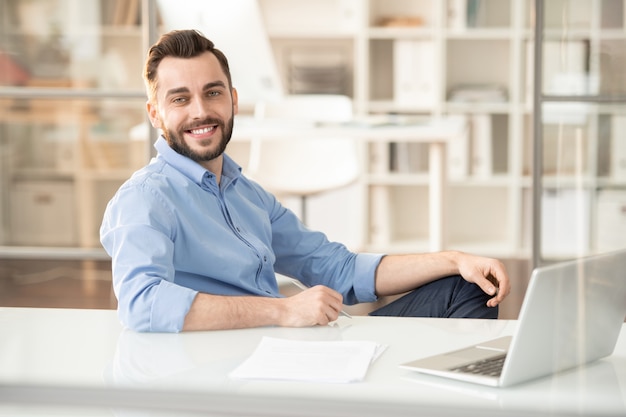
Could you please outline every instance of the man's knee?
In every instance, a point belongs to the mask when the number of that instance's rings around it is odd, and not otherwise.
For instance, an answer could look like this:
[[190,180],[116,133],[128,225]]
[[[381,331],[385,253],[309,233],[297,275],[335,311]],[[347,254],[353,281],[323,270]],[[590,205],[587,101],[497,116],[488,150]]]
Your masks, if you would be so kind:
[[429,283],[416,289],[387,305],[370,313],[370,315],[385,316],[454,318],[473,318],[494,319],[498,318],[498,307],[489,307],[485,304],[491,297],[482,291],[480,287],[463,279],[460,275],[453,275]]

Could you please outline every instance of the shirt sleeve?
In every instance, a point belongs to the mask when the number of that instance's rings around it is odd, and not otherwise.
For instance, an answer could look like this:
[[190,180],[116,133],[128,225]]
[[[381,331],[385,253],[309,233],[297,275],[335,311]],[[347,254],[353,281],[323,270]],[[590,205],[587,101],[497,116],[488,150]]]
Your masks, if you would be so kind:
[[196,291],[173,283],[175,273],[173,263],[173,240],[177,229],[171,222],[175,217],[171,210],[148,189],[140,184],[123,186],[107,206],[100,232],[102,245],[112,258],[113,288],[118,299],[118,315],[123,325],[133,330],[143,332],[178,332],[182,330],[185,317],[198,291]]
[[296,215],[276,202],[274,207],[270,210],[273,236],[273,246],[276,256],[275,268],[277,272],[298,279],[307,286],[324,285],[332,288],[342,294],[345,304],[354,304],[362,302],[372,302],[378,300],[375,291],[375,271],[384,254],[362,253],[358,254],[348,250],[342,243],[329,241],[324,233],[306,228],[299,220]]

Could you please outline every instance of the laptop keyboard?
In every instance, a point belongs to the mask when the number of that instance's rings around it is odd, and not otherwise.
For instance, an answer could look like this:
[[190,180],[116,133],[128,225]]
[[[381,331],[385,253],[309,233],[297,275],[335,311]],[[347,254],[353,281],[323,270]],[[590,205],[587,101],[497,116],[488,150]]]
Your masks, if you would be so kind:
[[503,366],[506,354],[479,361],[451,369],[453,372],[467,373],[490,376],[499,377],[502,371]]

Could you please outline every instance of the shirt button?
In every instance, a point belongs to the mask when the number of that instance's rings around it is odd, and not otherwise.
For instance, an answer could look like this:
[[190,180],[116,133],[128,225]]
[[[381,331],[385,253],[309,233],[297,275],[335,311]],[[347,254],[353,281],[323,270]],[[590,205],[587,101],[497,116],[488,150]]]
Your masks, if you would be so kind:
[[264,262],[267,262],[267,256],[264,256],[263,258]]

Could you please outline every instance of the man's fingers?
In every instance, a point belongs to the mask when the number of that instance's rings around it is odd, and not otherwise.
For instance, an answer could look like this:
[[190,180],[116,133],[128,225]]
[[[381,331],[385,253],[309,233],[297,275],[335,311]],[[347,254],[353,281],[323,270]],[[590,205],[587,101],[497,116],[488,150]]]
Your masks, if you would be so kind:
[[298,302],[294,304],[294,310],[292,314],[300,316],[302,320],[300,325],[325,325],[337,319],[343,306],[343,298],[341,294],[325,286],[318,285],[307,289],[291,297]]
[[510,291],[510,287],[507,280],[500,282],[494,275],[490,274],[485,277],[484,283],[481,287],[485,293],[494,296],[487,303],[490,307],[494,307],[504,300]]
[[486,278],[486,280],[490,283],[487,286],[486,291],[491,295],[497,295],[499,290],[499,285],[500,285],[498,281],[493,275],[489,274]]

